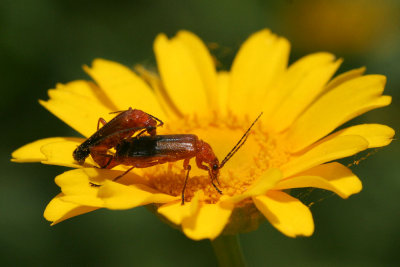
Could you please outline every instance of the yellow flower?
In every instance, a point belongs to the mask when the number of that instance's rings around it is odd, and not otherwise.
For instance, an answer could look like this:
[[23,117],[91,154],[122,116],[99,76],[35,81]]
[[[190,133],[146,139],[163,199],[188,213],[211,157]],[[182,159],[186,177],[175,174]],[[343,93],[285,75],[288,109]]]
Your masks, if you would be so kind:
[[[210,144],[218,158],[222,159],[230,150],[261,111],[264,113],[252,130],[247,141],[238,152],[220,171],[220,187],[224,195],[219,195],[212,186],[207,172],[196,168],[194,162],[186,190],[186,204],[181,206],[180,194],[185,176],[181,161],[135,170],[116,182],[111,180],[127,168],[119,166],[111,170],[93,168],[96,164],[89,157],[83,167],[72,159],[72,151],[85,139],[60,137],[43,139],[20,148],[12,154],[14,162],[39,162],[76,168],[57,176],[55,180],[62,190],[47,206],[43,216],[54,224],[64,220],[99,208],[128,209],[148,204],[162,217],[180,228],[191,239],[214,239],[224,231],[230,233],[256,228],[261,213],[278,230],[290,237],[311,235],[315,231],[312,216],[308,207],[289,194],[286,189],[312,187],[330,190],[344,199],[362,189],[361,181],[346,167],[334,160],[350,156],[367,149],[389,145],[395,132],[390,127],[378,124],[364,124],[333,131],[342,124],[370,110],[389,105],[392,97],[382,95],[386,78],[381,75],[363,75],[365,68],[351,70],[331,79],[342,61],[327,53],[316,53],[304,57],[288,67],[289,42],[265,29],[254,34],[242,45],[229,71],[216,72],[212,57],[203,42],[191,32],[182,31],[169,40],[163,33],[156,37],[154,46],[159,76],[139,66],[134,71],[117,63],[101,59],[94,60],[92,67],[83,67],[94,81],[74,81],[49,90],[49,101],[39,101],[48,110],[86,137],[94,134],[99,116],[111,120],[110,112],[131,107],[145,111],[163,120],[165,125],[157,130],[159,134],[173,134],[192,133]],[[101,187],[91,187],[89,182],[99,183]]]

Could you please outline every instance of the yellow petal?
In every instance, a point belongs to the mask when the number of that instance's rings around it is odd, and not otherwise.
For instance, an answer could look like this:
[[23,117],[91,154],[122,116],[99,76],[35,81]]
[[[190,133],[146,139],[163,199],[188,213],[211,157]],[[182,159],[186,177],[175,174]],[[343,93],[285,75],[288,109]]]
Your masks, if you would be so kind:
[[[50,99],[47,101],[40,100],[39,103],[60,119],[83,135],[87,137],[93,134],[96,130],[98,119],[102,117],[108,120],[115,116],[115,114],[111,115],[109,114],[110,108],[97,99],[87,95],[89,93],[77,93],[78,88],[82,88],[82,91],[86,92],[92,88],[89,82],[80,81],[78,82],[72,82],[64,85],[58,84],[56,89],[52,89],[48,91]],[[73,87],[73,89],[69,89],[69,87]]]
[[284,177],[288,177],[323,163],[328,162],[333,160],[350,156],[368,148],[368,143],[363,137],[359,136],[350,135],[348,136],[339,136],[326,141],[319,144],[303,153],[295,156],[287,163],[280,167],[284,174]]
[[215,204],[209,204],[201,203],[197,213],[189,217],[184,218],[182,222],[182,229],[186,236],[194,240],[208,239],[212,240],[219,236],[225,227],[228,222],[233,209],[235,205],[228,203],[223,203],[219,202]]
[[106,208],[113,209],[130,209],[139,206],[146,205],[152,203],[165,203],[180,199],[180,197],[176,197],[169,195],[161,193],[151,188],[141,184],[137,184],[128,186],[124,185],[114,182],[110,181],[106,181],[99,189],[98,197],[102,199]]
[[[84,169],[79,169],[68,171],[56,177],[55,181],[60,187],[65,196],[62,197],[62,200],[86,206],[107,207],[105,201],[101,196],[103,188],[107,185],[107,181],[113,179],[123,173],[119,171],[91,168],[82,168]],[[124,184],[141,183],[148,183],[145,179],[131,172],[117,181]],[[91,183],[98,185],[100,186],[95,188]]]
[[360,68],[351,70],[343,73],[337,76],[329,82],[326,86],[324,90],[326,92],[336,87],[349,80],[362,76],[366,70],[365,66]]
[[385,146],[391,143],[392,140],[395,133],[393,129],[385,125],[375,124],[362,124],[360,125],[352,126],[336,132],[332,134],[320,141],[321,142],[334,138],[338,136],[352,135],[356,135],[360,136],[364,138],[368,141],[368,148],[372,148]]
[[289,130],[287,136],[288,143],[291,144],[291,151],[296,152],[306,147],[326,135],[345,122],[372,109],[390,104],[391,99],[387,96],[381,96],[385,85],[386,80],[384,76],[378,75],[369,75],[356,78],[348,81],[331,90],[321,97],[307,110],[300,117]]
[[68,138],[59,137],[55,137],[53,138],[49,138],[41,139],[25,145],[16,150],[12,153],[12,157],[11,161],[16,162],[39,162],[43,160],[46,160],[46,156],[41,152],[40,148],[45,145],[49,144],[66,140]]
[[[74,150],[85,140],[81,138],[65,138],[62,140],[41,146],[40,151],[46,158],[40,162],[45,163],[43,164],[57,165],[76,168],[80,168],[83,167],[74,160],[72,155]],[[96,166],[96,164],[89,157],[84,166]]]
[[50,221],[54,225],[60,222],[70,218],[76,216],[93,211],[97,209],[96,207],[89,207],[67,202],[60,199],[64,196],[62,193],[52,199],[47,206],[44,212],[44,216],[46,220]]
[[211,109],[216,110],[218,109],[218,94],[216,94],[217,84],[217,75],[215,67],[214,62],[208,49],[199,37],[192,33],[187,31],[179,31],[175,38],[182,42],[186,46],[194,60],[197,70],[200,74],[203,85],[206,92],[207,98]]
[[90,101],[97,102],[106,107],[110,110],[116,110],[117,107],[116,107],[98,86],[94,83],[90,81],[81,80],[78,80],[67,83],[66,85],[62,84],[57,84],[56,88],[57,90],[66,91],[74,94],[83,96],[88,98],[92,100]]
[[[270,118],[274,118],[276,111],[280,109],[287,99],[296,100],[302,102],[302,99],[295,99],[290,97],[293,92],[307,92],[307,86],[311,86],[311,92],[317,91],[319,89],[318,85],[322,83],[326,82],[326,76],[336,64],[334,62],[335,56],[329,53],[316,53],[305,56],[294,63],[279,77],[279,81],[269,89],[266,95],[263,99],[265,99],[263,105],[264,116]],[[271,129],[275,129],[279,125],[275,125],[278,120],[274,119],[274,123],[270,122]],[[319,73],[325,73],[321,80],[318,76]],[[316,83],[314,85],[314,78]],[[308,98],[304,100],[309,101]]]
[[279,182],[273,189],[280,190],[294,188],[314,187],[332,191],[343,198],[347,198],[351,195],[360,192],[362,188],[362,184],[358,177],[352,173],[350,169],[334,161],[333,163],[323,164],[301,173],[297,176],[288,178]]
[[[112,180],[123,173],[122,171],[112,170],[93,168],[81,168],[83,169],[78,169],[67,171],[62,174],[58,175],[55,179],[56,184],[60,186],[64,194],[69,195],[96,195],[98,189],[102,187],[94,187],[89,184],[92,183],[101,185],[108,180]],[[119,183],[124,184],[131,184],[135,183],[146,184],[149,182],[144,178],[135,174],[132,171],[118,180]]]
[[[342,60],[330,61],[325,62],[321,60],[320,64],[301,66],[309,69],[302,70],[307,72],[303,74],[301,78],[295,86],[290,91],[274,113],[272,117],[269,118],[270,122],[269,123],[274,126],[274,130],[278,132],[282,131],[288,128],[293,122],[312,102],[316,97],[320,95],[327,83],[340,66]],[[321,54],[322,55],[316,54],[322,57],[329,57],[329,55]],[[287,79],[293,81],[292,77],[288,76]]]
[[158,208],[158,212],[177,225],[182,225],[183,232],[190,238],[195,240],[206,239],[204,238],[212,239],[216,238],[221,233],[228,221],[234,207],[233,203],[221,202],[214,204],[205,204],[200,201],[202,191],[197,191],[191,201],[181,205],[181,200],[168,203]]
[[101,198],[99,198],[95,195],[67,195],[60,198],[63,201],[76,204],[77,205],[87,206],[90,207],[101,208],[105,207],[104,203]]
[[139,74],[141,78],[149,84],[154,91],[157,98],[167,117],[171,117],[176,118],[181,117],[182,115],[179,110],[173,102],[165,89],[159,76],[139,64],[134,67],[135,71]]
[[278,191],[270,191],[264,196],[257,196],[252,198],[257,208],[269,221],[277,230],[290,237],[303,236],[311,236],[314,230],[314,225],[312,215],[308,207],[303,204],[298,200],[285,193]]
[[220,112],[222,116],[226,115],[228,110],[228,100],[229,90],[230,76],[228,72],[223,71],[218,73],[217,80],[217,91],[214,93],[218,94],[218,98],[219,104],[218,102],[219,112]]
[[109,99],[117,106],[118,110],[126,110],[130,107],[137,109],[140,109],[163,120],[167,118],[166,117],[155,95],[143,80],[130,69],[118,63],[102,59],[95,59],[92,64],[92,68],[85,66],[84,69],[96,82],[103,90]]
[[275,186],[278,181],[282,178],[282,173],[277,169],[269,169],[269,170],[262,174],[260,178],[253,183],[251,187],[242,194],[240,195],[236,195],[232,197],[226,198],[226,200],[221,202],[226,202],[237,203],[245,199],[253,196],[262,195]]
[[186,205],[181,205],[181,200],[177,200],[163,205],[159,207],[157,211],[173,223],[177,225],[180,225],[185,217],[189,216],[193,200],[192,198],[192,201],[184,204]]
[[[91,202],[89,206],[95,206],[102,207],[102,202],[97,196],[99,188],[97,187],[91,186],[89,177],[87,173],[92,171],[89,169],[77,169],[73,170],[67,171],[59,175],[55,179],[55,183],[60,187],[62,192],[64,195],[63,200],[69,200],[64,197],[66,196],[80,196],[85,199],[85,203],[76,201],[71,201],[78,204],[85,205],[89,204],[87,199],[91,198],[90,199]],[[101,182],[97,180],[95,183],[98,184]]]
[[199,200],[200,198],[200,194],[198,194],[202,191],[197,191],[194,195],[190,202],[185,202],[184,206],[181,204],[181,200],[173,201],[169,203],[163,205],[158,208],[157,212],[159,213],[168,219],[168,220],[177,225],[181,225],[184,219],[197,213],[200,206]]
[[156,37],[154,44],[154,50],[160,75],[165,88],[176,107],[178,107],[181,113],[206,113],[209,109],[209,104],[207,100],[207,93],[201,70],[199,68],[198,62],[196,62],[197,58],[193,55],[191,50],[186,44],[176,37],[170,40],[163,34],[161,34]]
[[267,30],[262,30],[250,36],[241,47],[232,65],[231,74],[231,82],[229,98],[229,108],[237,114],[241,114],[258,115],[263,108],[260,99],[264,99],[268,89],[272,89],[274,84],[286,69],[289,55],[290,45],[288,41],[284,38],[279,37]]

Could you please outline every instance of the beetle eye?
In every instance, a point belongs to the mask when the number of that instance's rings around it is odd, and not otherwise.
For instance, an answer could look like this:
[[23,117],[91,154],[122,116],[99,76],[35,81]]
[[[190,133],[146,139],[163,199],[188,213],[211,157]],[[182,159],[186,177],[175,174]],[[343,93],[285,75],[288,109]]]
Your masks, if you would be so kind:
[[220,167],[216,164],[215,164],[212,166],[213,170],[218,170],[219,168]]

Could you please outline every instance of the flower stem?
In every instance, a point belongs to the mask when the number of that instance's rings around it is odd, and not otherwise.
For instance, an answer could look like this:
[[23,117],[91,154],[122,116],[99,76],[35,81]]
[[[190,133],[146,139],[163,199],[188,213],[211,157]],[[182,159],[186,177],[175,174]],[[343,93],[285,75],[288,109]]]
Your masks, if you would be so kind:
[[220,267],[245,267],[246,265],[240,244],[238,235],[221,235],[214,240],[210,240],[212,245],[218,261]]

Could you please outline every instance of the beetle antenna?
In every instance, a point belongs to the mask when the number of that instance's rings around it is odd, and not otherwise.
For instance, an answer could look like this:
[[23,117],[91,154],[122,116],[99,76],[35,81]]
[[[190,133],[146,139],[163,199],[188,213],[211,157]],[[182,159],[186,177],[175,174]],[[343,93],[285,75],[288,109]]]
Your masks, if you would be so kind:
[[219,164],[219,169],[221,169],[226,163],[240,148],[246,141],[249,135],[251,129],[261,116],[263,113],[262,111],[250,126],[238,142],[233,148],[225,157],[222,161],[220,165]]
[[121,111],[117,111],[109,112],[109,114],[113,114],[122,113],[127,111],[129,110],[119,110]]

